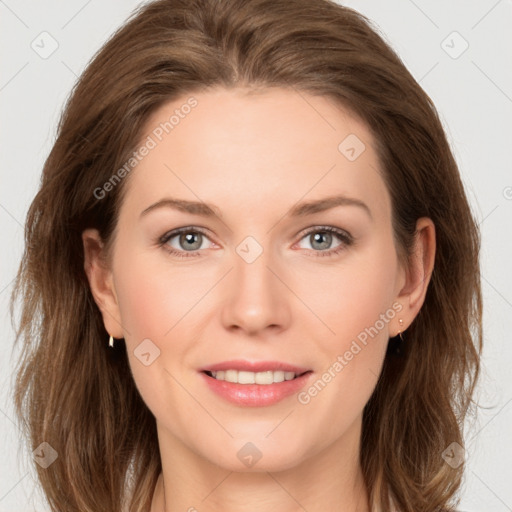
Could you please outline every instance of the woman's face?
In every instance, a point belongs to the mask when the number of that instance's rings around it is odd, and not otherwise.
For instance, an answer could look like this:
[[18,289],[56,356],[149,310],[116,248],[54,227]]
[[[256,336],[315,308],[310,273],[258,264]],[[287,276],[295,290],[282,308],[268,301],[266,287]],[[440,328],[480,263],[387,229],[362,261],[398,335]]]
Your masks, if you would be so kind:
[[[106,326],[114,337],[125,338],[132,374],[141,395],[157,421],[162,449],[179,447],[214,464],[236,471],[287,469],[337,445],[357,446],[362,413],[380,374],[388,339],[399,331],[405,275],[398,262],[393,239],[390,196],[383,181],[372,138],[367,127],[326,98],[286,89],[270,89],[249,95],[245,89],[218,89],[183,97],[160,108],[148,122],[137,153],[137,165],[129,174],[112,255],[111,278],[112,301],[106,300],[103,312]],[[204,372],[217,368],[217,379]]]

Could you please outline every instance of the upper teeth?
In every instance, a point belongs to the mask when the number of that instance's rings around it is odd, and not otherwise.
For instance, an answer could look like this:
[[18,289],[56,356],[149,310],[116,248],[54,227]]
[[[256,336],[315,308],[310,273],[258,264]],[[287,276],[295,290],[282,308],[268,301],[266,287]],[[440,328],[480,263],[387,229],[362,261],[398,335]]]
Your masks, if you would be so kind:
[[285,380],[293,380],[296,376],[295,372],[273,371],[253,372],[247,371],[228,370],[224,371],[211,371],[212,376],[218,380],[221,380],[234,383],[245,384],[269,384],[282,382]]

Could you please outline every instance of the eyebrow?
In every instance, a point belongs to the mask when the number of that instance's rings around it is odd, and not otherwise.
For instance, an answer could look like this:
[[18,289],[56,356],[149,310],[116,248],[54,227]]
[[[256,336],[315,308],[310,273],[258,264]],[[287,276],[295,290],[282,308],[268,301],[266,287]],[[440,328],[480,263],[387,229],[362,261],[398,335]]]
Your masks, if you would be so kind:
[[[367,213],[370,218],[373,219],[371,211],[367,204],[358,199],[340,195],[337,195],[311,201],[300,203],[292,207],[290,211],[285,215],[288,217],[302,217],[331,209],[338,206],[355,206],[360,208]],[[211,204],[203,202],[191,201],[173,198],[165,198],[151,205],[141,212],[140,217],[143,217],[153,210],[166,207],[187,213],[207,217],[217,216],[222,219],[222,216],[218,208]]]

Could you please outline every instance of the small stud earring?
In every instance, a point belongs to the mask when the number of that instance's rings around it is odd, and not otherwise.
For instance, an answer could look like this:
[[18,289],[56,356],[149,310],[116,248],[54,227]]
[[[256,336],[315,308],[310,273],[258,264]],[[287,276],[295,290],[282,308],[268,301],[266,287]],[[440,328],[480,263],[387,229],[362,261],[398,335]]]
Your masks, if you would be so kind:
[[109,346],[113,348],[114,346],[114,340],[112,336],[110,336],[109,341]]
[[[402,342],[403,340],[402,331],[401,328],[398,334]],[[399,319],[400,328],[404,327],[403,326],[403,319]]]

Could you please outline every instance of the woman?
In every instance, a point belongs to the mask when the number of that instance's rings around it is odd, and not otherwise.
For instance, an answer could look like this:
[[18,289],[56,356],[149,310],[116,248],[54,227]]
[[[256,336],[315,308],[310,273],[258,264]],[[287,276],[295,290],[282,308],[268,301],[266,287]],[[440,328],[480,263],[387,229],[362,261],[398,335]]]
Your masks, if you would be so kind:
[[52,511],[229,511],[260,510],[433,511],[454,509],[463,471],[462,426],[478,375],[482,340],[478,233],[455,162],[434,106],[395,54],[359,13],[326,0],[160,0],[147,4],[112,37],[83,73],[64,111],[56,141],[44,167],[41,187],[28,212],[25,251],[12,299],[23,301],[18,338],[24,349],[18,371],[15,400],[32,447],[42,459],[36,467]]

